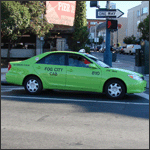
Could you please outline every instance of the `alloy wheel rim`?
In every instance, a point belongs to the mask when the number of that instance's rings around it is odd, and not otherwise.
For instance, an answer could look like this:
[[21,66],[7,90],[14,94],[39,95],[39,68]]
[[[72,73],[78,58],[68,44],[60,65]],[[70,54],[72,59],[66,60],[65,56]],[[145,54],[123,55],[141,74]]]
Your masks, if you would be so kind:
[[38,82],[34,79],[30,79],[27,83],[27,86],[26,86],[29,92],[36,92],[38,90],[39,86]]
[[117,97],[122,93],[122,89],[120,85],[117,83],[114,83],[110,84],[108,88],[108,92],[111,97]]

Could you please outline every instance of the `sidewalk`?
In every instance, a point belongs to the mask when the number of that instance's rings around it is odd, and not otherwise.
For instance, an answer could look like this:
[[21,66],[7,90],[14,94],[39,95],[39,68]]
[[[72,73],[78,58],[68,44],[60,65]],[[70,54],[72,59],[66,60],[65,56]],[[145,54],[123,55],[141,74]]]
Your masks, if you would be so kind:
[[1,68],[1,85],[7,85],[8,84],[9,85],[6,80],[5,76],[8,71],[8,68]]
[[[119,61],[115,61],[117,62],[112,62],[112,67],[116,68],[120,68],[129,70],[134,71],[134,66],[131,65],[130,67],[129,64],[122,63]],[[8,71],[8,68],[1,68],[1,85],[9,85],[6,80],[5,76]],[[149,90],[149,74],[145,74],[147,75],[144,75],[144,79],[147,81],[147,87]]]

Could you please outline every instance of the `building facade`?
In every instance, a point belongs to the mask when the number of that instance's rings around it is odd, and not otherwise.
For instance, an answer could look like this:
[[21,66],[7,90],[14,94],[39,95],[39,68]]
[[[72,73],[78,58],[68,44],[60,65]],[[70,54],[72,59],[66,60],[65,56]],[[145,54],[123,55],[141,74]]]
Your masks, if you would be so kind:
[[111,1],[110,5],[110,9],[116,9],[116,3],[112,3]]
[[128,10],[127,19],[128,17],[128,27],[127,36],[131,36],[133,35],[137,38],[135,39],[139,39],[139,38],[141,35],[140,31],[139,33],[137,28],[138,26],[138,24],[144,20],[149,14],[149,1],[142,1],[141,4]]
[[97,33],[97,29],[98,25],[103,23],[107,20],[103,19],[87,19],[87,28],[88,26],[90,36],[89,39],[96,39],[98,37]]
[[123,17],[115,19],[118,20],[118,30],[112,33],[111,36],[111,45],[114,45],[112,46],[117,47],[117,43],[120,43],[121,46],[126,46],[126,45],[123,41],[123,40],[127,35],[127,31],[128,21],[127,17]]

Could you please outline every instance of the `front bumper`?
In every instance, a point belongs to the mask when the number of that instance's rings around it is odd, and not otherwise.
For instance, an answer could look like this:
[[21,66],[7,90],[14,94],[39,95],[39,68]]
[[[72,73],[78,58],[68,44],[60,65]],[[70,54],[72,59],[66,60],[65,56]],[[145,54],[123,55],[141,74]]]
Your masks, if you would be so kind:
[[133,93],[141,93],[145,91],[146,91],[147,83],[145,80],[141,81],[139,81],[135,80],[132,84],[128,85],[127,90],[127,92],[128,94]]

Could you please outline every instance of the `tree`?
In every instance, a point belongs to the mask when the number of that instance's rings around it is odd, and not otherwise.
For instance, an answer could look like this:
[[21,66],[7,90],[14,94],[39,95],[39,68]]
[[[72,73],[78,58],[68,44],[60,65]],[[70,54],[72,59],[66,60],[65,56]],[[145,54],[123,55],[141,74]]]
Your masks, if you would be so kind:
[[29,8],[29,12],[31,15],[31,22],[29,27],[28,30],[29,31],[32,33],[36,34],[39,37],[43,36],[43,37],[47,36],[51,35],[50,34],[49,30],[53,28],[54,27],[53,24],[48,23],[46,18],[44,14],[45,14],[46,10],[45,3],[41,1],[27,1],[25,4],[26,7]]
[[49,29],[53,27],[53,25],[48,23],[44,15],[44,13],[46,9],[44,3],[40,1],[23,1],[25,2],[17,1],[2,1],[1,4],[1,36],[3,39],[7,39],[9,42],[7,58],[8,63],[10,60],[10,55],[11,45],[15,43],[21,36],[22,35],[28,32],[36,34],[39,37],[44,36],[49,33]]
[[73,39],[72,46],[72,50],[77,51],[82,48],[83,48],[87,41],[89,36],[89,33],[87,29],[87,25],[86,12],[86,1],[76,1],[76,12],[75,14],[74,29],[73,37],[72,41]]
[[13,44],[17,39],[19,34],[20,36],[21,34],[21,29],[22,31],[25,30],[28,26],[29,28],[30,20],[30,14],[27,7],[23,6],[18,2],[14,1],[2,1],[1,4],[1,34],[2,38],[7,39],[9,42],[8,48],[8,52],[7,57],[8,61],[10,60],[10,56],[11,44]]
[[144,22],[140,22],[138,26],[138,30],[142,33],[142,36],[139,38],[141,39],[149,41],[149,15],[142,21]]
[[135,38],[133,34],[132,36],[125,37],[123,40],[125,44],[139,44],[139,41],[136,40],[136,36]]

